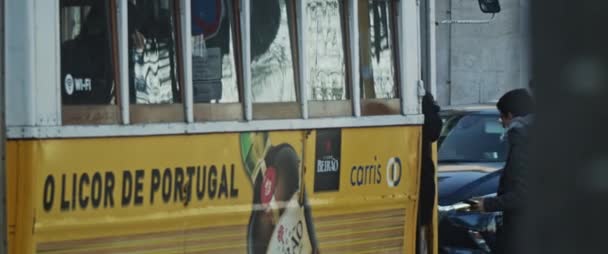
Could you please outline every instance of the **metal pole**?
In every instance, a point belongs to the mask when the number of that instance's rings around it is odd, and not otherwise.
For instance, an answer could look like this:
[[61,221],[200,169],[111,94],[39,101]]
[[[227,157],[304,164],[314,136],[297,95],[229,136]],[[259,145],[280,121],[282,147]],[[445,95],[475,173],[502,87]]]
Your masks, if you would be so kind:
[[121,96],[120,100],[121,110],[122,123],[126,125],[130,123],[129,106],[130,106],[129,95],[129,72],[128,65],[129,67],[128,56],[129,52],[128,45],[128,0],[120,0],[118,6],[118,15],[119,51],[120,80],[120,86]]
[[431,93],[436,99],[437,97],[436,70],[436,47],[435,12],[435,1],[431,0],[432,1],[425,1],[428,3],[427,8],[427,48],[427,78],[428,76],[427,85]]
[[520,87],[526,87],[529,85],[531,70],[531,58],[532,54],[531,49],[531,44],[530,40],[531,36],[530,31],[530,5],[529,1],[520,0],[520,31],[521,36],[520,45],[521,50],[520,59]]
[[407,17],[405,13],[406,7],[404,1],[399,1],[397,12],[399,16],[400,20],[398,27],[398,38],[399,44],[394,46],[399,47],[400,50],[398,51],[400,55],[398,56],[400,60],[400,70],[398,70],[400,73],[400,83],[399,81],[401,111],[402,115],[406,115],[410,114],[408,109],[407,86],[408,71],[407,73],[408,61],[407,60],[408,55],[406,51],[409,46],[406,42],[407,35],[405,31],[408,24],[405,20]]
[[190,123],[194,122],[193,109],[193,88],[192,65],[192,42],[190,34],[191,34],[191,0],[182,0],[181,3],[182,33],[182,47],[184,78],[184,93],[185,97],[184,104],[186,117],[186,121]]
[[308,78],[308,70],[307,61],[306,46],[304,42],[308,41],[307,40],[307,35],[306,31],[308,24],[306,17],[307,13],[306,8],[306,1],[299,1],[299,5],[297,9],[297,18],[299,27],[298,32],[299,36],[298,45],[299,52],[300,94],[300,102],[302,114],[302,119],[308,119]]
[[[448,95],[447,101],[448,101],[447,105],[452,105],[452,93],[453,89],[452,74],[452,40],[453,26],[449,26],[448,32],[448,36],[447,41],[448,39],[447,60],[448,64],[447,69],[447,75]],[[450,20],[452,19],[453,5],[453,4],[452,0],[449,0],[448,15]]]
[[[416,66],[417,84],[418,88],[417,90],[418,94],[417,99],[418,99],[417,108],[417,112],[422,112],[421,106],[423,93],[426,89],[422,75],[422,66],[423,62],[422,57],[422,52],[423,48],[422,43],[422,29],[423,31],[421,19],[420,1],[416,1],[416,9],[415,7],[416,13],[416,35],[418,38],[416,41],[416,45],[417,57]],[[402,106],[406,106],[405,101],[402,97]],[[405,88],[404,84],[402,81],[401,84],[402,88]]]
[[251,36],[250,32],[251,30],[251,23],[250,19],[251,1],[253,0],[242,0],[241,18],[242,28],[242,37],[243,43],[242,42],[243,61],[243,81],[244,101],[245,121],[252,121],[252,102],[251,79],[251,50],[250,52]]
[[352,97],[353,107],[353,111],[356,118],[361,116],[360,85],[359,58],[359,36],[358,7],[358,0],[350,0],[349,8],[350,30],[351,58],[352,60],[351,65]]
[[[439,23],[444,24],[486,24],[491,23],[491,21],[495,18],[495,14],[493,13],[491,17],[489,19],[483,20],[451,20],[453,19],[448,20],[444,20]],[[450,3],[450,9],[451,11],[451,1]],[[450,11],[450,16],[451,16],[451,12]]]

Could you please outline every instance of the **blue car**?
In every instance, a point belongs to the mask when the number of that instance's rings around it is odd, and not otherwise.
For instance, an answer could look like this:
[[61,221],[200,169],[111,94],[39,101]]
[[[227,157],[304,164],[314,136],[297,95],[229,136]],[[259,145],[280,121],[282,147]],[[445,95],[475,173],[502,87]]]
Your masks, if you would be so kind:
[[450,108],[440,113],[445,123],[439,142],[438,158],[439,238],[439,245],[440,253],[491,253],[495,243],[496,228],[501,222],[501,214],[472,212],[468,210],[469,205],[465,202],[473,197],[496,195],[501,171],[506,159],[507,145],[502,139],[504,130],[499,120],[499,113],[492,105],[479,105],[471,107]]
[[487,196],[495,195],[498,186],[501,170],[498,170],[491,173],[486,173],[475,171],[443,172],[439,174],[439,239],[440,253],[493,253],[490,251],[494,248],[496,228],[501,221],[501,213],[486,213],[472,212],[468,210],[469,206],[465,201],[472,197]]

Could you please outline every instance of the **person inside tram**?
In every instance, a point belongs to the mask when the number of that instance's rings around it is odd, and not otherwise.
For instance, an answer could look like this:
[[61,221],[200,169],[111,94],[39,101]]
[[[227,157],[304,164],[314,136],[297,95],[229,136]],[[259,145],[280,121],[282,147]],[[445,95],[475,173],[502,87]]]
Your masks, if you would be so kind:
[[[70,105],[85,104],[108,104],[114,102],[114,92],[115,88],[114,73],[112,63],[111,43],[108,26],[109,24],[105,1],[92,1],[90,9],[86,15],[78,33],[72,38],[67,34],[73,32],[62,30],[62,34],[69,38],[63,42],[61,46],[61,67],[62,103]],[[62,23],[70,21],[62,19]]]
[[141,1],[130,0],[128,6],[129,60],[130,102],[140,104],[149,104],[172,103],[181,101],[181,90],[177,74],[177,62],[176,37],[174,17],[174,8],[170,7],[173,2],[168,0],[148,1]]

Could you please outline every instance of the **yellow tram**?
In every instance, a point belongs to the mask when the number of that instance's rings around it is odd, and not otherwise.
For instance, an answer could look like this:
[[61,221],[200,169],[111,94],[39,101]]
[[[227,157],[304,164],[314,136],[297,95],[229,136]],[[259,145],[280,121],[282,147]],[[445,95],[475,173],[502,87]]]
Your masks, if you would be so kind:
[[375,0],[208,0],[4,0],[3,81],[3,128],[4,225],[7,253],[415,253],[422,117],[419,101],[423,92],[420,23],[420,8],[415,1]]

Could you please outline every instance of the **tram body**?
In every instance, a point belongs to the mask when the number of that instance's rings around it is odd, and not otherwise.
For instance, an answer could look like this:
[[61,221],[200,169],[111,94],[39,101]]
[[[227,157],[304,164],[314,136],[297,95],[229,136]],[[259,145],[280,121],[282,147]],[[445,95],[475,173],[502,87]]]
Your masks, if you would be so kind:
[[[137,0],[24,0],[3,2],[3,106],[4,203],[5,252],[13,253],[414,253],[416,244],[422,129],[420,102],[424,90],[421,74],[419,8],[414,1],[372,0],[244,1]],[[430,239],[431,252],[436,252],[436,239]]]

